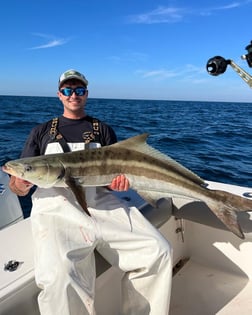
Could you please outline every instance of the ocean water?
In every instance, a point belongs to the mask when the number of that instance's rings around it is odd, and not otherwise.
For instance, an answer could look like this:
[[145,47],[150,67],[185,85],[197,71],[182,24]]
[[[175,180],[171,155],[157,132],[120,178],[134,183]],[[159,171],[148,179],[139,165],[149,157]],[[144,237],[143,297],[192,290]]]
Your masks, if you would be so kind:
[[[252,103],[207,102],[177,101],[133,100],[101,99],[89,99],[86,108],[87,113],[96,117],[112,126],[116,132],[119,141],[145,132],[149,134],[148,143],[174,159],[200,176],[204,179],[243,186],[252,187]],[[0,146],[1,150],[0,165],[3,165],[6,161],[18,158],[27,137],[32,127],[62,114],[62,105],[56,97],[40,97],[0,96],[1,117],[0,122]]]

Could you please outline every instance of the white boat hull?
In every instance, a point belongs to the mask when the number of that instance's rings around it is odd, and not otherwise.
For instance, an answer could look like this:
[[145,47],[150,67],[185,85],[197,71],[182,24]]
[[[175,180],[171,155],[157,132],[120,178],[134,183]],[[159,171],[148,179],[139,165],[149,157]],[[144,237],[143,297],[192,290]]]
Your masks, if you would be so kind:
[[[239,239],[225,228],[219,221],[209,213],[209,209],[199,202],[190,204],[178,199],[173,201],[177,209],[175,213],[181,220],[171,216],[170,201],[164,202],[159,210],[152,208],[133,192],[132,191],[125,193],[119,193],[118,196],[127,200],[129,204],[135,204],[154,225],[158,227],[172,245],[174,252],[174,274],[172,286],[172,292],[169,315],[211,315],[215,314],[224,315],[240,314],[245,315],[252,315],[252,226],[251,213],[240,214],[241,225],[245,231],[245,240]],[[39,291],[35,284],[34,279],[32,241],[30,222],[29,218],[4,228],[0,232],[1,255],[0,260],[1,267],[0,274],[0,315],[38,315],[37,296]],[[120,300],[120,280],[123,275],[121,271],[109,266],[101,256],[97,255],[96,304],[97,315],[118,315]],[[241,195],[245,192],[251,192],[247,188],[210,182],[208,187],[226,190]],[[4,266],[11,260],[22,262],[15,271],[5,271]],[[110,290],[106,290],[109,285]]]

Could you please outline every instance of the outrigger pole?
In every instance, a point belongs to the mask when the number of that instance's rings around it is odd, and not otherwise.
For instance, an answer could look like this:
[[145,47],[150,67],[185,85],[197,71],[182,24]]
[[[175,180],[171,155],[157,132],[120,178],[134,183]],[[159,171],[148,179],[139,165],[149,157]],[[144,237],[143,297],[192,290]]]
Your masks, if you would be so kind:
[[[210,75],[217,76],[224,73],[226,70],[228,65],[230,65],[243,80],[252,88],[252,76],[243,69],[232,60],[230,59],[226,59],[220,56],[216,56],[209,59],[206,66],[207,71]],[[241,59],[246,60],[250,69],[252,66],[252,40],[249,45],[244,48],[249,52],[246,54],[241,56]]]

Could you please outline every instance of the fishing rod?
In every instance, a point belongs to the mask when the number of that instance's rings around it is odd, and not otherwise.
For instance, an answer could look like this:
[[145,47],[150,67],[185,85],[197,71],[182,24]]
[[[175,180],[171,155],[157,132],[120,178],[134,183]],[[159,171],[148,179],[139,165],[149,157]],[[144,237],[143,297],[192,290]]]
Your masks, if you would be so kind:
[[[243,69],[232,60],[230,59],[226,59],[220,56],[216,56],[209,59],[206,66],[207,71],[210,75],[217,76],[224,73],[226,70],[228,65],[230,65],[237,74],[252,88],[252,76]],[[252,66],[252,40],[249,45],[244,48],[247,50],[247,54],[242,55],[241,58],[242,59],[247,61],[249,67],[251,68]]]

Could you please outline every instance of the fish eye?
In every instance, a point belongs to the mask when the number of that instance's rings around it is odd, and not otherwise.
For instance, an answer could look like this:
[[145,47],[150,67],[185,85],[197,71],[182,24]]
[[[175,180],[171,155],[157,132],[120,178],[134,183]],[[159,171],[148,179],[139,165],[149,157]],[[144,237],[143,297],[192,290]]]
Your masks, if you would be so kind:
[[28,172],[32,170],[32,166],[30,165],[25,165],[25,171]]

